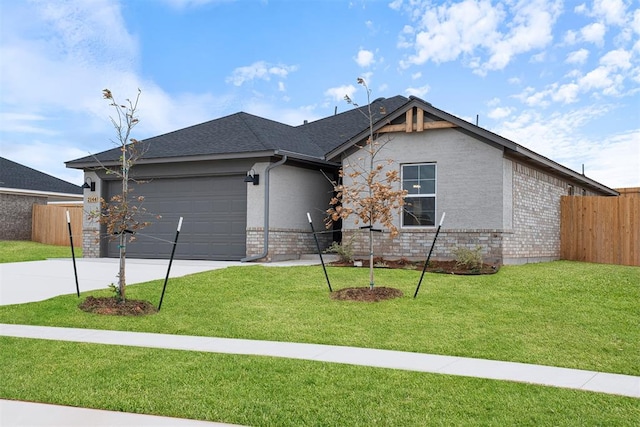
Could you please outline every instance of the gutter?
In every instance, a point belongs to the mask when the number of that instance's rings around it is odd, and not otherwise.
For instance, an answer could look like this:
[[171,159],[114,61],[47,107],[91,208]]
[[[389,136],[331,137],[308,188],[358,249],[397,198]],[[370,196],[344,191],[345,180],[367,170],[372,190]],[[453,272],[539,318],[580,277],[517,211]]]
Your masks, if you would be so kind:
[[264,202],[264,217],[263,236],[264,234],[263,250],[261,254],[243,258],[239,261],[244,262],[249,262],[264,258],[268,255],[269,221],[269,178],[271,169],[283,165],[288,159],[288,155],[283,155],[282,159],[274,164],[270,164],[265,170],[265,178],[264,183],[265,187]]

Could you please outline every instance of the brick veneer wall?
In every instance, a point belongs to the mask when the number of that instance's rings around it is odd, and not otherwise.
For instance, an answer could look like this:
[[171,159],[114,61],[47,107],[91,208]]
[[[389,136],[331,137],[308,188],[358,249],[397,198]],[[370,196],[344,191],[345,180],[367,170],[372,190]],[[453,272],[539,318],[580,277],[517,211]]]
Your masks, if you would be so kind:
[[[271,229],[269,235],[269,245],[267,259],[271,261],[289,259],[297,259],[300,255],[317,253],[315,241],[310,231],[308,232],[292,229]],[[264,248],[264,241],[263,228],[248,228],[246,240],[247,256],[260,255]],[[318,239],[322,250],[326,249],[331,243],[332,233],[318,234]]]
[[[560,196],[568,194],[569,185],[565,182],[547,174],[513,161],[513,232],[505,235],[503,254],[506,263],[521,263],[554,260],[559,259],[560,253]],[[578,189],[577,194],[582,192]]]
[[42,197],[7,194],[0,194],[0,218],[4,218],[0,223],[0,239],[5,240],[31,240],[32,236],[32,213],[34,204],[44,205],[47,204],[47,197]]
[[[485,262],[515,264],[560,259],[560,197],[569,193],[569,184],[553,176],[514,161],[512,189],[513,193],[513,228],[509,230],[489,229],[442,229],[432,255],[432,259],[445,260],[454,258],[453,252],[458,246],[473,249],[478,245],[482,247],[482,254]],[[374,255],[392,259],[402,257],[415,260],[426,258],[435,234],[436,229],[404,230],[393,240],[388,233],[374,233]],[[298,230],[277,229],[270,232],[268,259],[290,258],[294,255],[316,252],[312,234]],[[352,244],[355,255],[359,257],[369,256],[367,230],[343,229],[343,242]],[[263,239],[262,228],[247,230],[247,255],[257,255],[263,251]],[[323,249],[331,243],[332,234],[320,234]],[[595,194],[575,186],[574,194],[590,195]]]
[[100,258],[100,243],[97,239],[99,229],[89,229],[85,228],[83,231],[83,257],[88,258]]
[[[499,230],[446,230],[442,229],[435,244],[432,255],[433,260],[449,260],[454,259],[453,253],[456,248],[463,247],[474,249],[478,246],[482,246],[482,254],[485,262],[502,263],[502,247],[503,233]],[[388,259],[405,258],[412,260],[424,260],[427,256],[435,235],[436,229],[426,229],[411,231],[402,230],[396,238],[392,239],[389,233],[374,233],[374,254]],[[368,256],[369,251],[368,230],[343,230],[343,243],[352,244],[355,256],[364,257]]]

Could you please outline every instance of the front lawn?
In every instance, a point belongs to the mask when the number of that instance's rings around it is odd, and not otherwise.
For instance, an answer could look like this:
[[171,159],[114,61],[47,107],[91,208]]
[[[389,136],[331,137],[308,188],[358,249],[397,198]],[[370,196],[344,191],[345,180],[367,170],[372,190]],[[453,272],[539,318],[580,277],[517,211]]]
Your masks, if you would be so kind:
[[[113,317],[88,314],[76,308],[80,300],[72,294],[40,302],[0,307],[0,323],[10,323],[124,330],[360,346],[525,362],[640,375],[639,333],[640,268],[565,262],[506,267],[492,276],[461,276],[426,274],[418,299],[411,298],[420,274],[415,271],[378,269],[377,285],[398,287],[406,296],[378,303],[347,302],[330,300],[321,267],[270,268],[265,266],[235,267],[170,280],[161,313],[143,317]],[[0,337],[0,398],[25,400],[252,425],[498,425],[637,425],[640,418],[640,399],[517,383],[298,360]],[[367,269],[329,268],[334,289],[368,284]],[[162,280],[128,287],[128,297],[159,302]],[[98,296],[111,294],[105,290],[82,294]]]
[[268,357],[255,357],[0,337],[0,397],[86,407],[214,421],[254,426],[414,426],[435,425],[458,426],[478,425],[491,426],[635,426],[640,418],[640,399],[500,381]]
[[[405,297],[377,303],[339,302],[330,299],[320,266],[280,268],[258,266],[229,268],[170,280],[161,313],[139,318],[109,317],[84,313],[76,307],[79,301],[73,294],[35,303],[0,307],[0,323],[12,323],[137,331],[355,346],[503,360],[636,375],[640,375],[640,329],[637,322],[640,317],[640,268],[570,262],[563,261],[502,268],[496,275],[478,276],[426,275],[417,299],[412,298],[420,273],[415,271],[381,269],[377,271],[377,285],[397,287],[405,293]],[[368,284],[367,269],[329,268],[334,289]],[[158,302],[162,286],[162,280],[128,287],[128,297]],[[109,291],[90,292],[94,295],[109,295]]]
[[[0,263],[6,263],[44,260],[52,258],[69,258],[72,256],[70,246],[60,246],[48,245],[36,242],[28,241],[22,241],[0,240]],[[74,248],[76,258],[82,258],[82,248]]]

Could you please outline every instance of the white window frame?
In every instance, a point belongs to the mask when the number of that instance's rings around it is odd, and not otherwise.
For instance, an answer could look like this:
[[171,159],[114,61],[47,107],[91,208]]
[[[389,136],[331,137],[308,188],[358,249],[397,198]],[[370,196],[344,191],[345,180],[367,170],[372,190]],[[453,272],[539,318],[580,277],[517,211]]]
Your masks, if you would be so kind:
[[404,225],[404,207],[400,214],[400,218],[401,228],[409,229],[424,228],[433,228],[436,226],[437,204],[437,187],[438,181],[437,166],[436,162],[423,162],[421,163],[413,163],[401,164],[401,180],[400,182],[401,188],[404,188],[404,170],[405,166],[434,166],[434,192],[432,193],[406,194],[405,200],[412,198],[434,198],[434,212],[433,225]]

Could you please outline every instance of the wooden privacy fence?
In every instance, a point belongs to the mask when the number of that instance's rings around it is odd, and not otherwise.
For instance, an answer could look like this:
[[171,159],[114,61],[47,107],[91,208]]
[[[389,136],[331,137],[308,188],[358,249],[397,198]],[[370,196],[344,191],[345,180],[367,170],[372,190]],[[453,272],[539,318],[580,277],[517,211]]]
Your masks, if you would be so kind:
[[568,196],[562,196],[561,201],[561,222],[560,226],[561,240],[561,259],[624,265],[640,266],[640,197]]
[[74,247],[82,247],[83,205],[34,205],[32,216],[32,241],[37,242],[54,245],[65,246],[69,246],[69,237],[66,213],[67,209],[70,214],[74,244]]

